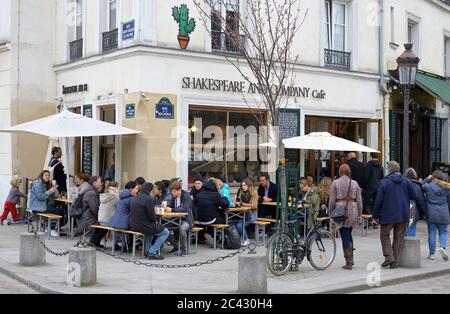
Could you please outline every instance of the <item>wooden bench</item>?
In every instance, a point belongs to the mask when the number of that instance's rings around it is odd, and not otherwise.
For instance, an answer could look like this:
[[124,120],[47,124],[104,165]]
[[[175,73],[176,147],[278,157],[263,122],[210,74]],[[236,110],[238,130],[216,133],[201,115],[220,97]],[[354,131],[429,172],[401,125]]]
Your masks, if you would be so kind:
[[195,240],[195,253],[197,252],[198,244],[198,233],[204,230],[204,228],[198,227],[193,227],[189,232],[187,247],[188,254],[190,253],[191,249],[190,250],[191,242],[194,238]]
[[[59,215],[48,213],[38,213],[39,220],[38,223],[38,232],[41,225],[42,220],[47,221],[48,239],[51,239],[51,223],[52,221],[56,221],[57,227],[56,231],[57,230],[59,236],[60,230],[60,219],[62,219],[64,217]],[[43,227],[44,230],[43,230],[45,233],[45,228]]]
[[260,221],[272,223],[276,223],[276,219],[269,218],[265,218],[259,217],[258,216],[257,221]]
[[222,235],[222,249],[224,249],[225,230],[225,229],[229,227],[229,225],[225,224],[210,224],[212,225],[207,225],[214,228],[214,249],[217,249],[217,233],[219,230],[221,237]]
[[251,223],[255,225],[255,237],[256,243],[259,247],[260,243],[260,238],[262,237],[263,240],[262,241],[263,246],[267,245],[266,244],[265,237],[266,239],[266,234],[265,230],[266,226],[271,224],[271,222],[265,221],[261,221],[257,220]]

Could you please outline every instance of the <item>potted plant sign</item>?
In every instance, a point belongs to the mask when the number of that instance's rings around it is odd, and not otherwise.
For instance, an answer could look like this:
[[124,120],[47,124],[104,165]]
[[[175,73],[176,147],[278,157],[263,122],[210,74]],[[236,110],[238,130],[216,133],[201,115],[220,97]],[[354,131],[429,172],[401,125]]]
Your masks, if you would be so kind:
[[179,7],[172,7],[172,15],[177,23],[179,24],[179,33],[178,38],[179,44],[182,49],[186,49],[189,43],[190,39],[189,34],[193,32],[196,26],[196,22],[194,18],[189,19],[189,10],[186,4],[183,4]]

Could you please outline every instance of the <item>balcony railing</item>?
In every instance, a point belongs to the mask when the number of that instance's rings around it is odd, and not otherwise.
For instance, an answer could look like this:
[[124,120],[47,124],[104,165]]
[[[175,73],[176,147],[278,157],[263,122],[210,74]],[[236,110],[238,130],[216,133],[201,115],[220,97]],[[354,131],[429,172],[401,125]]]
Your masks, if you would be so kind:
[[450,6],[450,0],[440,0],[440,1],[449,6]]
[[350,70],[350,61],[351,53],[349,52],[338,51],[327,49],[325,49],[325,66],[328,67],[343,70]]
[[70,61],[72,61],[80,59],[83,57],[83,39],[79,39],[69,43],[70,53]]
[[215,52],[231,53],[238,54],[242,54],[242,49],[245,44],[245,36],[241,35],[238,37],[232,36],[227,36],[226,33],[217,31],[212,31],[212,36],[211,40],[212,50]]
[[104,53],[118,49],[118,30],[116,27],[116,29],[106,32],[103,33],[102,50]]

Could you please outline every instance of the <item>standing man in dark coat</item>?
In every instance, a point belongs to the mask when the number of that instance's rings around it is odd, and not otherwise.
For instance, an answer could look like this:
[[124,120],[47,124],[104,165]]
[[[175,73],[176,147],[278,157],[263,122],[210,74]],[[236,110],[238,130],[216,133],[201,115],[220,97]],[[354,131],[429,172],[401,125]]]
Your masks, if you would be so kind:
[[64,167],[61,161],[62,153],[62,151],[60,147],[53,147],[51,152],[52,156],[49,162],[48,166],[50,167],[54,167],[53,172],[53,180],[56,180],[58,186],[58,190],[60,193],[63,192],[67,192],[67,186],[66,179],[67,179],[66,175],[64,171]]
[[[371,159],[365,167],[365,172],[367,176],[366,185],[366,189],[362,192],[363,202],[363,213],[366,214],[371,215],[373,211],[373,205],[375,201],[376,197],[376,193],[380,182],[383,179],[384,175],[383,167],[382,166],[378,159],[378,153],[370,153]],[[372,222],[373,228],[377,230],[377,225]]]
[[349,152],[347,155],[347,163],[350,167],[351,171],[352,180],[355,180],[363,191],[366,189],[366,170],[363,163],[357,160],[357,156],[355,152]]
[[[158,260],[165,259],[158,253],[161,247],[169,235],[169,231],[157,222],[157,218],[155,214],[155,205],[154,200],[150,195],[152,188],[152,184],[148,183],[144,183],[141,187],[139,194],[131,200],[130,207],[130,230],[145,234],[145,241],[147,244],[148,259],[154,259]],[[152,246],[153,237],[156,237],[155,243]]]
[[[374,211],[373,216],[374,220],[381,225],[380,237],[383,253],[385,260],[381,267],[397,268],[400,255],[403,246],[405,233],[410,217],[410,200],[417,201],[415,192],[409,180],[401,175],[400,171],[400,167],[398,163],[394,161],[390,161],[387,165],[389,175],[380,182],[374,206]],[[390,236],[392,230],[394,235],[393,243],[391,243]]]

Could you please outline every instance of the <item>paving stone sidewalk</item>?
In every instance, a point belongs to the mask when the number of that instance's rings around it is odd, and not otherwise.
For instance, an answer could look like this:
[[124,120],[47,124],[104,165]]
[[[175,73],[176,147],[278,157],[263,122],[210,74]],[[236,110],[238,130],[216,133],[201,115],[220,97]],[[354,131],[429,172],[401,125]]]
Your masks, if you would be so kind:
[[[68,257],[56,257],[47,253],[47,265],[38,267],[23,267],[19,265],[19,243],[20,233],[26,231],[26,226],[18,225],[14,226],[0,226],[0,272],[17,279],[41,292],[50,293],[64,293],[89,294],[93,293],[182,294],[203,294],[207,293],[218,294],[236,293],[238,285],[238,257],[199,267],[171,269],[150,268],[122,262],[99,252],[97,254],[97,272],[98,284],[92,287],[82,288],[68,287],[65,282]],[[370,229],[367,237],[360,237],[362,231],[357,228],[354,232],[355,238],[355,267],[353,271],[347,271],[340,268],[344,263],[340,239],[337,239],[337,257],[330,269],[322,272],[314,270],[306,260],[300,267],[298,272],[292,272],[284,276],[278,277],[268,273],[268,288],[270,293],[342,293],[360,291],[368,288],[367,279],[375,278],[373,273],[383,261],[379,239],[379,230]],[[382,284],[393,284],[436,276],[450,274],[450,263],[438,258],[434,261],[427,260],[428,249],[425,223],[420,223],[418,227],[418,235],[421,239],[422,269],[381,269],[380,278]],[[204,245],[199,245],[198,253],[184,257],[175,257],[169,256],[161,263],[170,264],[182,264],[199,262],[225,255],[233,251],[223,250],[214,250]],[[64,251],[74,245],[78,240],[61,239],[47,241],[48,246],[57,251]],[[259,246],[258,253],[265,254],[265,249]]]

